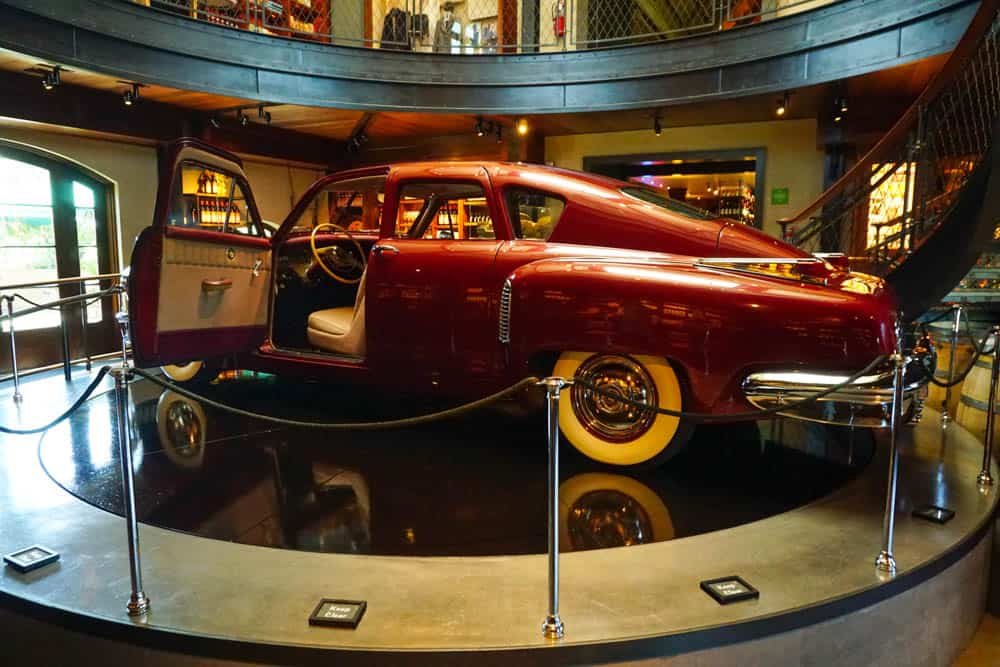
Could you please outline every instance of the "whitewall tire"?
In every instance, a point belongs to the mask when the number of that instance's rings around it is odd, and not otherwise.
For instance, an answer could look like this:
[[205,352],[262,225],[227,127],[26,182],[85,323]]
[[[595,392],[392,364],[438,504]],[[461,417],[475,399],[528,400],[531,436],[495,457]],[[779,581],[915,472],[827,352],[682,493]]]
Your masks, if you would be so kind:
[[658,494],[644,484],[631,477],[600,472],[579,474],[569,479],[560,486],[560,543],[563,548],[577,550],[638,545],[673,539],[676,533],[669,510]]
[[198,381],[203,382],[209,381],[215,378],[217,374],[212,372],[205,364],[204,362],[199,360],[181,364],[161,366],[161,370],[166,377],[172,381],[178,383],[182,383]]
[[[561,393],[559,423],[565,438],[585,456],[602,463],[618,466],[629,466],[659,464],[676,455],[689,440],[692,429],[691,424],[676,417],[645,411],[597,394],[580,385],[574,385]],[[623,397],[646,402],[665,409],[680,411],[683,406],[683,389],[677,373],[666,359],[642,355],[599,354],[572,351],[561,353],[553,371],[554,376],[568,378],[580,375],[599,387]]]

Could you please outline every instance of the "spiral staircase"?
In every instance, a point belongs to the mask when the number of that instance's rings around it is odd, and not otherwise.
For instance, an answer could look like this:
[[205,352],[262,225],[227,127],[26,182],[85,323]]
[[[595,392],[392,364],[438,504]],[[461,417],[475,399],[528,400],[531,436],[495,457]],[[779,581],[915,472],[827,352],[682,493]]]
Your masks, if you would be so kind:
[[808,252],[842,252],[850,256],[854,268],[884,277],[897,294],[905,318],[913,320],[941,301],[971,269],[981,254],[995,242],[1000,214],[1000,151],[997,147],[998,117],[1000,113],[1000,2],[984,0],[964,35],[939,73],[888,133],[825,193],[796,215],[779,221],[786,239]]

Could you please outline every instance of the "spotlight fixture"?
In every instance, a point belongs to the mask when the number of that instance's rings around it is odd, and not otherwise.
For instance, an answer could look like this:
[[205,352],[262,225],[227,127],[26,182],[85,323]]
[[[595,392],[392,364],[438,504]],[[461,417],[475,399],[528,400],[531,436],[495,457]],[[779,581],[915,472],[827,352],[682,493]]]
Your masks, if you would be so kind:
[[241,108],[236,111],[236,120],[242,127],[246,127],[249,123],[249,118]]
[[497,124],[495,130],[496,142],[500,145],[503,141],[503,128],[501,124]]
[[43,88],[47,91],[51,91],[52,90],[61,84],[61,75],[60,77],[61,68],[59,65],[55,65],[50,71],[46,72],[42,79]]
[[837,101],[837,107],[841,114],[848,112],[848,104],[846,96],[841,96]]
[[140,84],[132,82],[124,82],[120,82],[131,86],[130,89],[125,90],[123,94],[123,102],[125,106],[131,106],[140,98]]
[[780,117],[785,115],[789,107],[789,102],[790,94],[786,91],[783,95],[781,99],[776,102],[775,114]]
[[258,117],[262,120],[268,125],[270,125],[272,120],[271,112],[267,111],[264,105],[260,105],[258,108]]
[[221,121],[217,115],[214,114],[209,117],[209,122],[212,127],[217,129],[221,127]]
[[486,130],[483,119],[481,117],[477,117],[474,126],[474,131],[478,137],[482,137],[486,134]]
[[654,116],[653,125],[653,131],[656,136],[662,136],[662,131],[661,118],[658,114]]
[[516,127],[518,135],[525,136],[528,132],[529,128],[527,120],[522,118],[518,120]]

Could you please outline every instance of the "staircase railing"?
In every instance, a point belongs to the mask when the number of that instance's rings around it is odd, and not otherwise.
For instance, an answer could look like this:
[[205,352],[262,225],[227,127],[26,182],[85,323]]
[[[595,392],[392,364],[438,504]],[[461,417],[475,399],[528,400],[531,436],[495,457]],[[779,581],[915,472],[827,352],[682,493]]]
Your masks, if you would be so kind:
[[884,277],[895,269],[934,233],[956,205],[972,174],[989,153],[994,126],[1000,112],[1000,1],[984,0],[968,28],[942,69],[889,132],[828,190],[795,216],[779,220],[785,239],[808,252],[844,252],[853,258],[855,267]]

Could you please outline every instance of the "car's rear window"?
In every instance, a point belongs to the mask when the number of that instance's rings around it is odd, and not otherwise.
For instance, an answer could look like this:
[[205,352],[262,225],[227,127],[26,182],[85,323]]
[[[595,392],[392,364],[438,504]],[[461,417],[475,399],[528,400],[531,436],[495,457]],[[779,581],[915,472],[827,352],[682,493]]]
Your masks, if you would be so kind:
[[648,188],[635,186],[621,187],[622,193],[633,198],[646,202],[675,213],[694,219],[708,220],[717,217],[709,212],[663,195],[659,192]]

